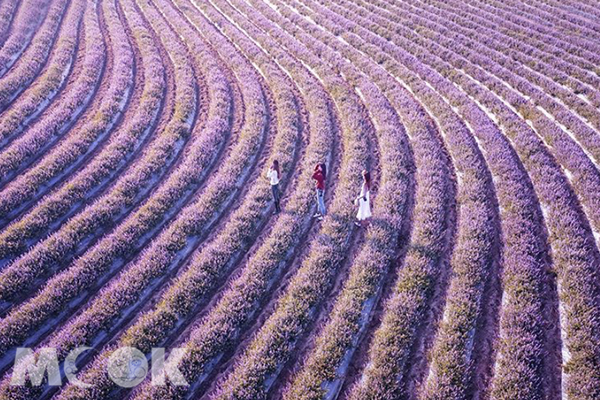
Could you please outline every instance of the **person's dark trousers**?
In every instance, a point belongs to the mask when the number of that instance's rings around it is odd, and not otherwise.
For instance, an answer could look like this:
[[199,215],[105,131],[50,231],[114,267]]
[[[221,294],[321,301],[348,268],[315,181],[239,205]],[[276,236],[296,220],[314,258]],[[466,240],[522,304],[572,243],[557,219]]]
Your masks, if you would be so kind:
[[273,199],[275,206],[276,212],[280,212],[281,211],[280,206],[280,197],[278,185],[271,185],[272,191]]

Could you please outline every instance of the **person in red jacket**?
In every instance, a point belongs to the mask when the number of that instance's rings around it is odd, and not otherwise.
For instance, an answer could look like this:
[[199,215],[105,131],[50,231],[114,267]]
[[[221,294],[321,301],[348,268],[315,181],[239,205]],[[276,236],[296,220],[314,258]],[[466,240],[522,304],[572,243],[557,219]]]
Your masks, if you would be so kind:
[[316,192],[318,211],[314,216],[315,218],[322,219],[326,214],[326,209],[324,200],[324,196],[326,175],[326,167],[324,163],[316,164],[312,178],[316,180]]

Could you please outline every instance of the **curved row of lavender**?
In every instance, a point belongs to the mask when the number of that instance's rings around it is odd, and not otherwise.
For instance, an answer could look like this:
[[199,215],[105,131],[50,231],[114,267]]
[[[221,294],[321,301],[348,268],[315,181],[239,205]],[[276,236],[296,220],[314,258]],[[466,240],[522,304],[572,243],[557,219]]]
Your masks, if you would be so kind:
[[[2,0],[0,8],[0,399],[356,399],[598,399],[600,390],[600,12],[587,0],[145,0]],[[125,346],[139,349],[150,358],[153,347],[186,350],[177,366],[189,385],[154,385],[149,374],[135,389],[118,386],[107,371],[115,350]],[[63,379],[63,385],[11,385],[16,348],[29,347],[37,357],[54,348],[59,360],[81,345],[94,348],[77,359],[77,378],[92,385],[85,388]],[[367,227],[355,227],[352,199],[360,191],[362,169],[372,171],[373,216]],[[312,169],[323,161],[327,166],[327,216],[317,220]],[[274,159],[280,162],[283,213],[274,214],[266,173]]]

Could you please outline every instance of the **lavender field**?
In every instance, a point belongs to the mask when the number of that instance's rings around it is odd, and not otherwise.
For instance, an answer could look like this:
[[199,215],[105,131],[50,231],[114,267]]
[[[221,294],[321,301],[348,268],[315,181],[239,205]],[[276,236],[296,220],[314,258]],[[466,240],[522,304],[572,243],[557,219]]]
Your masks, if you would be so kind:
[[[62,399],[149,399],[539,400],[600,400],[600,6],[593,0],[0,0],[0,400]],[[356,226],[353,200],[361,191],[363,169],[372,172],[372,218],[363,227]],[[326,165],[325,218],[318,219],[313,170],[316,163]],[[275,212],[267,172],[275,159],[281,167],[281,212]],[[161,384],[151,372],[158,347],[166,349],[168,369]],[[139,377],[132,359],[118,353],[125,348],[135,349],[148,366]],[[116,359],[125,366],[125,386],[110,371]],[[32,378],[44,362],[56,368],[41,369],[42,380]],[[69,356],[84,346],[88,348],[70,363]],[[27,348],[30,364],[16,359]],[[25,371],[24,384],[14,378]]]

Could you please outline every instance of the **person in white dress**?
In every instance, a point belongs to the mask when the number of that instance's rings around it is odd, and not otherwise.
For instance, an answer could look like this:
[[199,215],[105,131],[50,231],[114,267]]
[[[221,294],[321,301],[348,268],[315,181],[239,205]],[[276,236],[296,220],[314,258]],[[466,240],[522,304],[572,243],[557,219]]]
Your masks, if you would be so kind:
[[368,220],[372,216],[371,212],[370,195],[371,178],[369,172],[365,170],[362,171],[363,183],[361,189],[360,195],[354,200],[355,205],[358,205],[358,212],[356,216],[357,220],[355,223],[358,226],[362,226],[364,221]]
[[278,160],[274,160],[267,174],[267,177],[270,181],[275,208],[275,212],[278,213],[281,211],[280,204],[279,181],[280,177],[280,173]]

